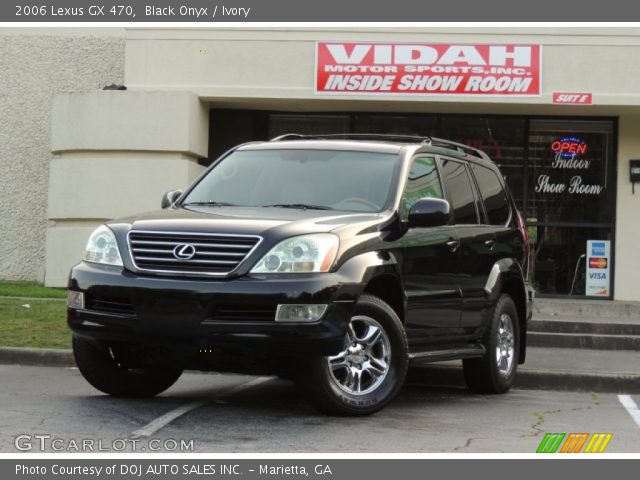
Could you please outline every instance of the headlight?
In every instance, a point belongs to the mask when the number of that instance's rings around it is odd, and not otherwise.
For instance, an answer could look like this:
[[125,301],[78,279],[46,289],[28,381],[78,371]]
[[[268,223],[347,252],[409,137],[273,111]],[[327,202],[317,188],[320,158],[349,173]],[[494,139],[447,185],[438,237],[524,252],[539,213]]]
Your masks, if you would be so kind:
[[278,273],[301,272],[327,272],[334,263],[338,250],[339,242],[338,237],[332,234],[310,234],[287,239],[274,246],[254,267],[251,273]]
[[104,224],[95,230],[89,238],[83,259],[88,262],[113,265],[118,266],[123,266],[123,264],[114,233]]

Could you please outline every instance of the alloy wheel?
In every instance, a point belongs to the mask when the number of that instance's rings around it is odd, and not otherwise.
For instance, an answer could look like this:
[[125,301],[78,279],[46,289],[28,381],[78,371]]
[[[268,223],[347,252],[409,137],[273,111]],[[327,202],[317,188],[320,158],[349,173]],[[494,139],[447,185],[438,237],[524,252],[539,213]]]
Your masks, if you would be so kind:
[[504,312],[500,317],[497,330],[496,353],[496,360],[499,373],[504,376],[508,376],[511,372],[513,368],[514,362],[515,340],[514,335],[513,321],[510,315]]
[[365,395],[373,391],[380,386],[385,379],[390,369],[391,348],[389,338],[380,324],[375,320],[367,316],[354,316],[351,320],[345,340],[344,349],[336,355],[327,357],[331,380],[343,391],[352,395]]

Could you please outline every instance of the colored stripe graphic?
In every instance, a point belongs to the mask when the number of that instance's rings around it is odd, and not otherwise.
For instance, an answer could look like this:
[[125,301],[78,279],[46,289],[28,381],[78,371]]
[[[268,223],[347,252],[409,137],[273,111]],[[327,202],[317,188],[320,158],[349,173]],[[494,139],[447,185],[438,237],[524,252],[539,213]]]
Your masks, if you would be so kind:
[[584,453],[603,453],[608,445],[612,437],[612,433],[594,433],[591,438],[584,451]]
[[589,437],[589,433],[570,433],[567,437],[561,449],[560,448],[560,453],[580,453],[583,446]]
[[[584,433],[546,433],[543,438],[538,447],[535,453],[603,453],[614,435],[611,433],[595,433],[591,434],[582,432]],[[582,450],[586,442],[586,449]]]
[[546,433],[539,445],[535,453],[555,453],[559,447],[566,434],[564,433]]

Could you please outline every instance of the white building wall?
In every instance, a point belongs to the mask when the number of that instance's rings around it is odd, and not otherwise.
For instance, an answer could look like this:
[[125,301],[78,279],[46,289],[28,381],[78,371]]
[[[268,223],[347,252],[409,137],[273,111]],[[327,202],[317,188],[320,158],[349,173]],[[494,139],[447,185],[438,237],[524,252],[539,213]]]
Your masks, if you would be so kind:
[[47,222],[47,198],[50,162],[56,157],[50,152],[51,116],[54,95],[61,92],[73,92],[99,89],[108,84],[124,82],[124,58],[125,42],[123,29],[41,29],[7,28],[0,31],[0,279],[44,281],[45,272],[45,250]]
[[[481,105],[492,111],[510,107],[512,113],[521,113],[521,109],[513,110],[514,105],[529,105],[558,114],[579,111],[556,106],[549,110],[552,91],[594,93],[594,107],[640,105],[640,63],[636,60],[640,55],[640,29],[636,28],[438,28],[343,28],[332,28],[190,29],[127,29],[126,82],[130,88],[189,89],[204,99],[223,102],[260,99],[261,104],[268,100],[313,100],[314,106],[328,105],[342,109],[350,104],[384,103],[386,109],[401,108],[424,109],[439,105]],[[345,102],[346,96],[320,97],[314,94],[315,45],[316,41],[365,41],[408,42],[542,44],[542,96],[529,98],[437,96],[392,96],[358,95],[357,100]]]
[[632,193],[632,187],[629,177],[629,159],[640,159],[640,115],[623,115],[619,121],[618,172],[616,216],[615,259],[615,274],[614,295],[616,299],[625,300],[640,301],[640,184],[635,185],[635,194]]
[[208,108],[192,93],[184,91],[94,91],[94,92],[56,95],[54,103],[51,149],[60,155],[51,164],[49,186],[47,247],[45,285],[64,287],[71,267],[81,259],[84,245],[91,230],[106,220],[160,208],[162,194],[169,190],[187,187],[204,168],[197,163],[197,159],[208,156]]

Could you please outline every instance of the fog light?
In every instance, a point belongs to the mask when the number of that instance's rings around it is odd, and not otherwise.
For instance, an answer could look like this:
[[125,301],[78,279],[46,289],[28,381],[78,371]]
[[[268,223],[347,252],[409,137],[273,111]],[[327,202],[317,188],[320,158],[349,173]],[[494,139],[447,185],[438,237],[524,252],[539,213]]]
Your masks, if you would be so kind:
[[281,304],[277,306],[276,321],[287,322],[311,322],[318,321],[324,314],[327,308],[327,304],[313,304],[309,305],[305,304]]
[[73,291],[69,290],[68,293],[67,304],[69,308],[80,309],[84,309],[84,292]]

